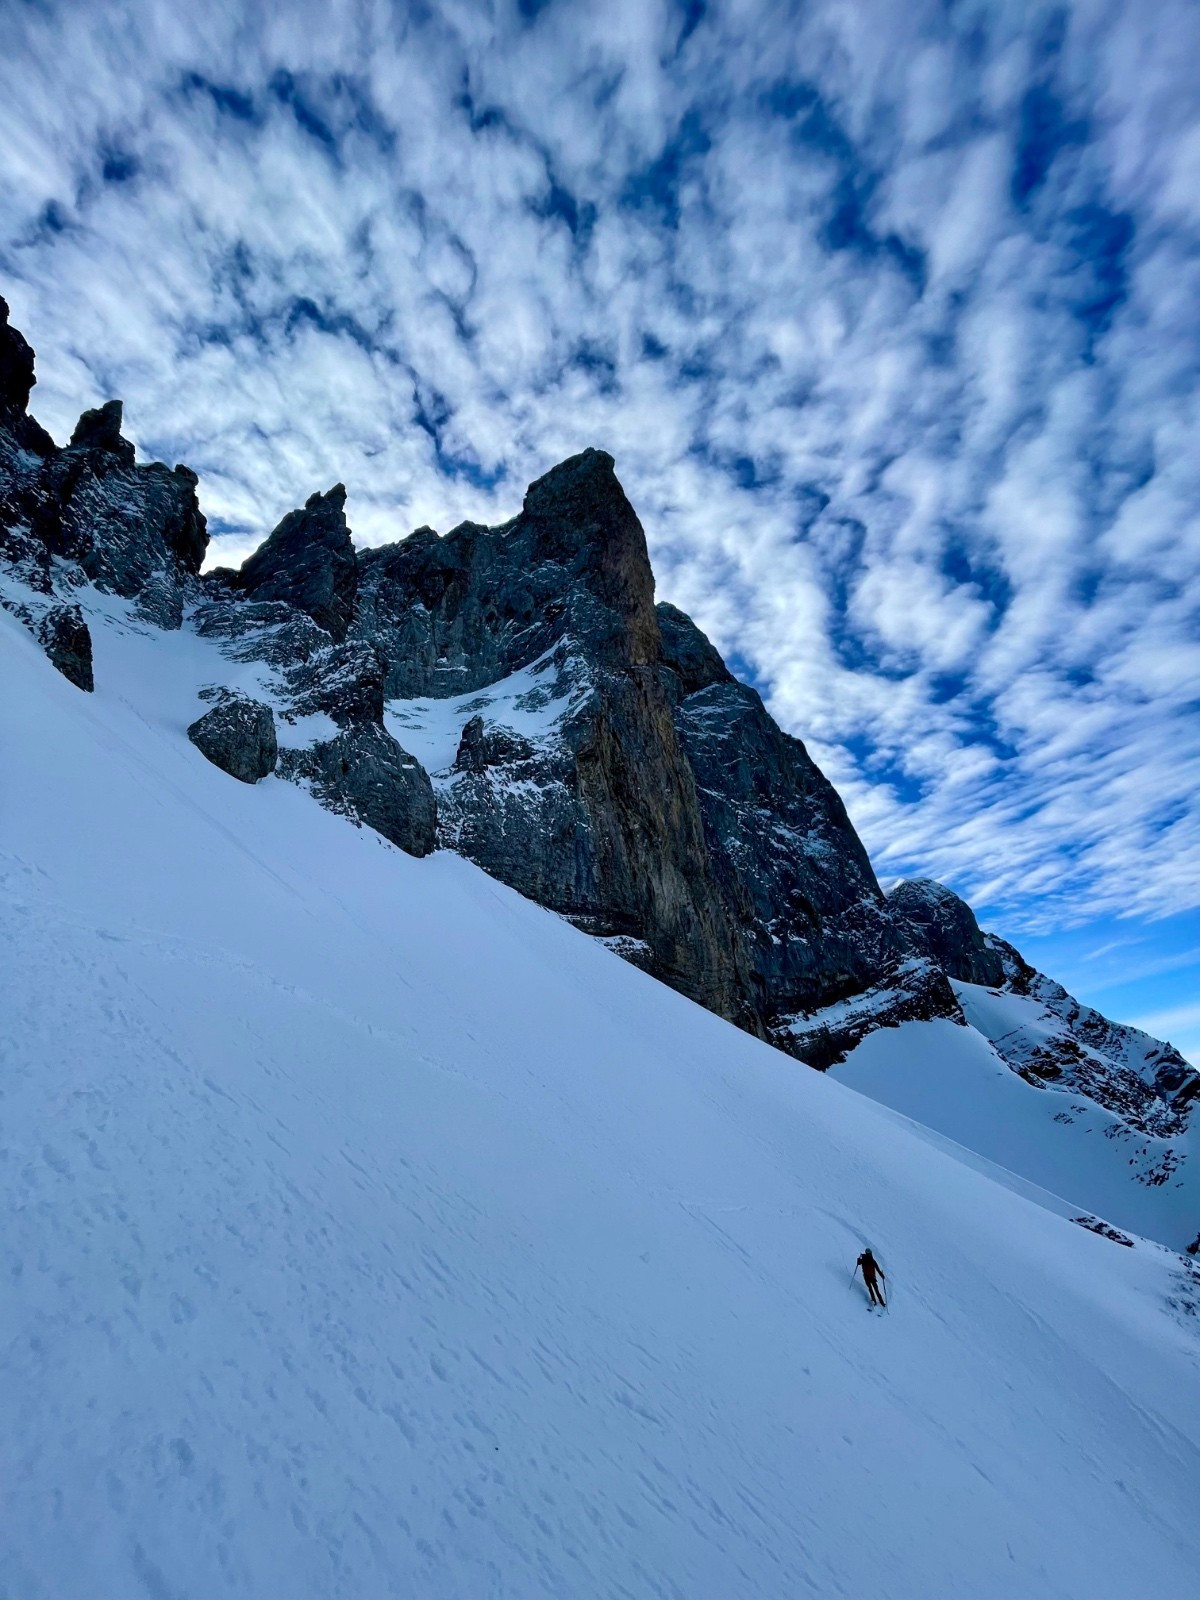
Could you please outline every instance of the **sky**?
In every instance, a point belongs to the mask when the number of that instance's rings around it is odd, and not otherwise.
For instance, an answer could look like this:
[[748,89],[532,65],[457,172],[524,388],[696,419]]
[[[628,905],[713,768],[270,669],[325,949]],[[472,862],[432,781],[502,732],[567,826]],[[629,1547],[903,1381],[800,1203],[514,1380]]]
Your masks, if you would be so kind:
[[231,5],[0,0],[0,289],[39,356],[32,410],[61,441],[82,408],[117,395],[140,452],[196,468],[217,562],[241,560],[292,506],[341,479],[359,543],[514,515],[532,478],[589,444],[609,450],[646,529],[661,595],[688,610],[838,784],[882,879],[939,877],[1082,998],[1155,1029],[1200,1058],[1200,60],[1200,9],[1190,0],[1082,0],[1077,4],[647,0]]

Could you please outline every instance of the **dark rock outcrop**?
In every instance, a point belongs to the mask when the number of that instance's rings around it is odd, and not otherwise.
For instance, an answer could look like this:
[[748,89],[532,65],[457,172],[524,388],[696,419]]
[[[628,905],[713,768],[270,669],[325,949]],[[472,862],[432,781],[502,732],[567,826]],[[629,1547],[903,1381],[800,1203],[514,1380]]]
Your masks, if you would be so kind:
[[1134,1248],[1134,1239],[1102,1220],[1090,1214],[1087,1213],[1070,1218],[1072,1222],[1115,1243],[1125,1247]]
[[363,722],[307,749],[281,751],[280,775],[307,783],[325,808],[369,827],[411,855],[422,857],[437,847],[437,803],[429,777],[422,766],[381,728]]
[[345,516],[346,487],[338,483],[325,494],[313,494],[302,509],[289,512],[232,579],[236,587],[256,601],[283,601],[309,616],[337,642],[344,640],[353,616],[358,579],[354,548]]
[[[282,602],[258,602],[239,599],[236,591],[223,582],[217,572],[204,573],[201,583],[204,598],[194,612],[194,627],[201,637],[223,641],[222,648],[231,659],[242,662],[260,661],[281,672],[297,670],[331,648],[329,634],[305,614]],[[297,691],[312,687],[297,680]]]
[[354,634],[372,642],[386,660],[388,696],[445,696],[483,688],[553,652],[548,693],[570,698],[570,708],[532,758],[518,745],[502,760],[493,733],[470,734],[454,781],[441,792],[442,838],[490,872],[596,934],[645,941],[652,970],[683,992],[761,1032],[740,942],[715,880],[704,837],[694,778],[677,736],[662,655],[644,532],[604,452],[590,450],[561,464],[530,487],[520,516],[496,530],[463,523],[443,540],[426,528],[394,547],[363,552]]
[[1005,982],[1004,966],[999,954],[986,940],[970,907],[954,892],[931,879],[902,881],[890,891],[888,899],[890,907],[903,921],[910,937],[919,949],[939,963],[950,976],[961,981],[994,987]]
[[252,784],[274,772],[277,763],[278,749],[274,717],[271,707],[244,695],[223,691],[212,708],[188,727],[188,737],[209,761],[240,781]]
[[134,467],[135,457],[134,445],[122,437],[123,406],[120,400],[110,400],[98,408],[85,411],[81,415],[72,434],[69,448],[109,456],[119,465],[129,468]]
[[91,634],[78,604],[53,605],[43,613],[37,625],[36,634],[50,662],[71,682],[86,693],[94,690],[93,653]]
[[31,391],[36,381],[34,351],[20,331],[10,326],[8,302],[0,296],[0,418],[22,416],[26,413]]
[[886,978],[874,986],[828,1006],[781,1019],[772,1034],[772,1041],[817,1070],[827,1070],[841,1062],[867,1035],[881,1028],[897,1027],[906,1022],[943,1018],[965,1026],[965,1019],[947,977],[933,961],[918,957],[900,963]]
[[454,763],[455,771],[479,774],[493,767],[522,765],[536,759],[536,748],[529,740],[502,725],[488,726],[478,714],[464,725]]
[[290,713],[294,716],[304,716],[319,712],[327,714],[342,728],[362,721],[383,725],[385,665],[375,648],[362,640],[347,640],[339,644],[324,643],[301,660],[285,667],[284,678],[291,698]]
[[167,628],[181,625],[185,584],[198,573],[207,546],[207,529],[196,498],[197,476],[184,466],[171,469],[161,463],[136,464],[133,445],[121,436],[122,408],[118,400],[82,414],[68,446],[60,450],[25,410],[34,379],[32,351],[19,333],[8,325],[7,305],[0,300],[0,537],[0,554],[22,564],[28,582],[49,593],[53,558],[72,565],[101,589],[135,600],[146,617]]
[[39,479],[33,529],[54,555],[76,563],[99,588],[138,601],[144,614],[160,626],[177,629],[181,622],[186,581],[198,573],[207,545],[207,528],[196,497],[197,476],[185,467],[169,468],[162,463],[134,464],[132,445],[120,437],[121,402],[111,402],[97,412],[85,413],[70,445],[46,460]]

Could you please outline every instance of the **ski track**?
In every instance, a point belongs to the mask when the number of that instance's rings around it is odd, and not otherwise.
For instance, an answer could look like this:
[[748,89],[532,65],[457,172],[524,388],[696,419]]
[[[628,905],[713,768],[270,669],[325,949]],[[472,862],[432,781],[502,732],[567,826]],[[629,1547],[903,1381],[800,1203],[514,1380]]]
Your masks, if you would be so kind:
[[[95,700],[60,680],[16,624],[0,613],[0,740],[10,753],[0,794],[0,1190],[5,1204],[0,1311],[0,1596],[23,1600],[222,1600],[222,1596],[623,1597],[638,1600],[822,1597],[1130,1600],[1189,1592],[1200,1553],[1196,1330],[1164,1305],[1178,1258],[1152,1245],[1120,1250],[967,1167],[908,1122],[735,1031],[452,856],[414,862],[272,779],[250,789],[211,769],[182,736],[185,713],[145,678],[147,635],[104,625],[98,616]],[[888,1273],[889,1312],[865,1317],[853,1260],[870,1241]],[[155,648],[193,656],[199,641],[165,636]]]

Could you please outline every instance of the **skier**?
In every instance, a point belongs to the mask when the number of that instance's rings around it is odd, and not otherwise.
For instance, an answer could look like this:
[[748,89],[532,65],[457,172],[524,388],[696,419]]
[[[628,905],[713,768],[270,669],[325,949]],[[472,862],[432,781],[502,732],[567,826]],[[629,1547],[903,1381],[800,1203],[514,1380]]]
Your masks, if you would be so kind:
[[886,1282],[886,1276],[868,1246],[857,1259],[855,1272],[861,1269],[870,1299],[870,1304],[886,1307],[884,1296],[877,1282],[877,1275]]

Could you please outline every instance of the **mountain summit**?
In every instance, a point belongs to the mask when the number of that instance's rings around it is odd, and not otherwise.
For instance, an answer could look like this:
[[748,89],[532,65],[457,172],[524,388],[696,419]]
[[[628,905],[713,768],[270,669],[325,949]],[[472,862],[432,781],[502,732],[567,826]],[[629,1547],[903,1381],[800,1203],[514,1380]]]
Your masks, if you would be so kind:
[[[87,595],[122,597],[143,626],[187,630],[207,645],[202,676],[178,710],[199,752],[243,783],[272,776],[299,784],[324,805],[417,856],[449,848],[708,1009],[814,1067],[855,1075],[850,1055],[880,1029],[938,1021],[982,1035],[995,1061],[1040,1098],[1035,1118],[1059,1127],[1098,1116],[1123,1173],[1076,1184],[1080,1200],[1178,1246],[1200,1229],[1200,1180],[1188,1159],[1199,1076],[1172,1047],[1108,1022],[1028,966],[1009,944],[981,931],[970,908],[946,887],[920,880],[884,894],[840,798],[798,739],[780,729],[753,688],[739,682],[691,618],[656,599],[645,534],[607,453],[588,448],[531,484],[518,516],[494,529],[464,522],[443,536],[426,526],[391,545],[355,550],[341,483],[287,514],[240,570],[201,571],[208,535],[190,470],[136,462],[117,400],[85,414],[62,449],[28,415],[34,355],[0,308],[0,599],[34,631],[53,663],[83,690],[95,684]],[[919,1073],[865,1086],[957,1139],[964,1131],[950,1094],[909,1104]],[[1025,1154],[985,1151],[1045,1183],[1060,1156]],[[985,1129],[962,1142],[988,1145]]]

